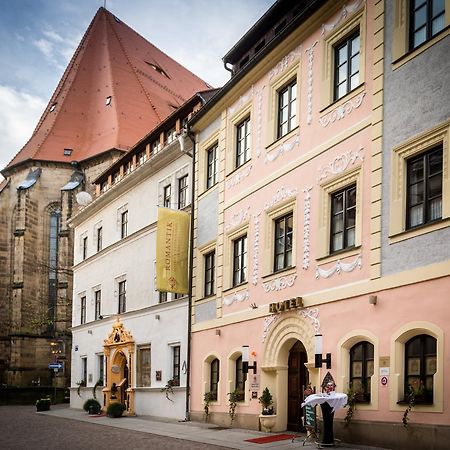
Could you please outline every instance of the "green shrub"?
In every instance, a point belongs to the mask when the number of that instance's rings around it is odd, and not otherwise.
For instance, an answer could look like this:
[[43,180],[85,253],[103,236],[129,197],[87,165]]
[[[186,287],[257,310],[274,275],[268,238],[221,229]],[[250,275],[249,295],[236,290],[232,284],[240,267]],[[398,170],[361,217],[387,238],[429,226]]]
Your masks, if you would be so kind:
[[116,418],[121,417],[126,408],[126,405],[122,403],[116,402],[110,404],[107,408],[107,413],[108,417]]
[[89,412],[90,407],[93,406],[98,407],[96,408],[101,409],[101,405],[100,404],[96,399],[92,398],[86,400],[83,406],[83,409],[87,412]]

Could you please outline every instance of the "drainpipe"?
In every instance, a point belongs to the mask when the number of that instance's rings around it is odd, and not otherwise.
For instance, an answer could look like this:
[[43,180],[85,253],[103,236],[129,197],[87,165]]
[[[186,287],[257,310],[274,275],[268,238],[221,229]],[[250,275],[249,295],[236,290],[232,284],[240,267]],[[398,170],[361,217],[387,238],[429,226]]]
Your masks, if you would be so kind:
[[[179,141],[181,150],[192,158],[192,178],[191,201],[190,236],[188,284],[188,305],[187,338],[187,347],[186,382],[186,396],[185,417],[185,421],[190,421],[190,379],[191,357],[191,331],[192,297],[193,260],[194,242],[194,212],[195,190],[195,154],[196,156],[195,147],[196,144],[194,135],[188,130],[184,135],[180,136]],[[184,138],[186,135],[193,143],[192,154],[184,150]]]

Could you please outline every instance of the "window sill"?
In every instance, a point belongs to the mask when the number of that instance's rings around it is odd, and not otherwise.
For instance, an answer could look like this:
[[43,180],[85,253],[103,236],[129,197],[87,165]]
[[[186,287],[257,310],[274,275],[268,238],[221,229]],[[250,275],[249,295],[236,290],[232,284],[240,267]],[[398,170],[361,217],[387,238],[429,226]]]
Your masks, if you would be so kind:
[[345,258],[358,255],[361,251],[361,245],[360,245],[349,248],[320,257],[316,258],[316,260],[320,265],[322,264],[326,264],[332,262],[336,262],[337,260],[341,260]]
[[336,100],[329,104],[321,110],[318,112],[322,115],[325,115],[348,101],[352,98],[358,95],[363,92],[365,87],[365,83],[363,82],[355,88],[346,94],[342,97]]
[[392,70],[394,71],[396,70],[416,57],[443,39],[450,34],[450,26],[447,26],[431,39],[423,43],[414,49],[407,52],[403,55],[392,62]]
[[402,231],[398,233],[394,233],[389,235],[389,244],[394,244],[403,241],[425,234],[439,230],[448,227],[450,224],[450,217],[447,217],[440,220],[429,223],[410,229]]
[[241,290],[246,287],[248,286],[248,281],[241,283],[231,287],[223,290],[223,294],[225,294],[229,293],[233,291],[237,291]]
[[285,144],[284,143],[284,142],[292,138],[298,131],[300,127],[298,125],[295,127],[286,134],[281,137],[278,138],[272,142],[272,143],[265,147],[267,153],[270,153],[273,149],[279,145]]
[[279,277],[294,274],[296,273],[296,267],[295,265],[284,269],[269,273],[266,274],[261,277],[266,282]]

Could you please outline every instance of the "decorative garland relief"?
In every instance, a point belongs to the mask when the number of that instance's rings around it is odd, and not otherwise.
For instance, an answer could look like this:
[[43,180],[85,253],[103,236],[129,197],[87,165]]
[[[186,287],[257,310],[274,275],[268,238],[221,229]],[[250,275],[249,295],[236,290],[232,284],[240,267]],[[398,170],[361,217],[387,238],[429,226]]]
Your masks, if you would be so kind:
[[244,169],[234,174],[230,179],[226,180],[226,188],[228,189],[237,185],[245,178],[249,175],[252,169],[252,165],[249,165]]
[[319,122],[322,127],[325,127],[331,123],[333,123],[337,120],[340,120],[344,118],[348,115],[355,109],[359,108],[363,101],[363,99],[366,93],[362,92],[350,100],[347,101],[343,104],[339,106],[328,114],[320,118],[319,117]]
[[300,56],[301,52],[301,46],[298,46],[297,48],[292,51],[281,60],[269,73],[269,80],[270,80],[275,76],[276,76],[285,70],[296,58]]
[[360,253],[353,262],[349,263],[344,263],[338,260],[334,266],[327,270],[323,269],[320,267],[316,267],[316,276],[315,274],[316,279],[323,278],[328,278],[337,273],[339,276],[342,271],[347,272],[352,272],[357,266],[360,270],[362,267],[362,259]]
[[314,48],[316,44],[317,46],[318,41],[315,41],[309,48],[305,50],[308,56],[308,78],[307,101],[307,124],[311,126],[312,120],[312,106],[313,84],[313,70]]
[[324,36],[327,32],[331,31],[342,21],[347,18],[348,15],[353,13],[358,10],[361,4],[365,3],[365,0],[356,0],[351,3],[347,5],[344,5],[338,18],[334,22],[327,24],[322,24],[322,30],[321,35]]
[[231,220],[227,225],[226,223],[225,230],[227,231],[238,226],[242,223],[249,219],[249,214],[250,206],[246,206],[248,207],[240,210],[232,216]]
[[278,157],[285,153],[292,151],[294,147],[300,143],[300,134],[295,135],[295,139],[290,142],[286,142],[281,145],[278,147],[276,152],[274,151],[266,155],[265,159],[265,163],[271,162],[275,161]]
[[312,186],[306,188],[304,188],[303,191],[305,195],[304,198],[304,219],[303,242],[303,263],[302,267],[305,271],[309,268],[310,260],[310,229],[311,207],[311,194]]
[[236,302],[241,302],[245,300],[249,299],[249,292],[250,291],[246,290],[241,292],[236,292],[232,295],[223,298],[223,304],[227,306],[229,306]]
[[280,277],[272,280],[268,282],[263,283],[263,287],[265,292],[267,293],[271,291],[279,291],[288,287],[292,287],[294,284],[297,277],[297,274],[292,274],[292,275]]
[[364,156],[362,153],[364,149],[361,145],[357,150],[354,151],[350,150],[342,154],[335,157],[331,162],[324,166],[319,167],[318,171],[319,173],[317,180],[318,185],[322,180],[327,178],[329,174],[335,175],[343,172],[351,165],[355,164],[358,160],[363,162]]

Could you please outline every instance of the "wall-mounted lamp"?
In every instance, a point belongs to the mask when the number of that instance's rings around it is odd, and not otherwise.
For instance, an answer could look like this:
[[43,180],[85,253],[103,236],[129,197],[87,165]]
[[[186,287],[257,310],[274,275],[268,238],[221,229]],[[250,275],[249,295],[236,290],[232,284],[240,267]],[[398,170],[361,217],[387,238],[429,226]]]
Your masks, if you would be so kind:
[[220,329],[216,329],[215,332],[216,335],[219,336],[221,335],[221,330]]
[[375,295],[370,295],[369,298],[369,304],[374,305],[378,304],[377,303],[377,296]]
[[315,368],[321,368],[323,363],[325,362],[326,363],[326,367],[327,369],[331,369],[331,353],[327,353],[325,359],[322,358],[323,341],[322,337],[323,338],[321,334],[317,334],[316,336],[315,334]]
[[254,374],[256,374],[257,370],[257,364],[255,360],[253,364],[254,365],[250,366],[249,365],[249,346],[247,345],[243,345],[242,348],[242,355],[243,373],[248,373],[249,369],[252,369]]

